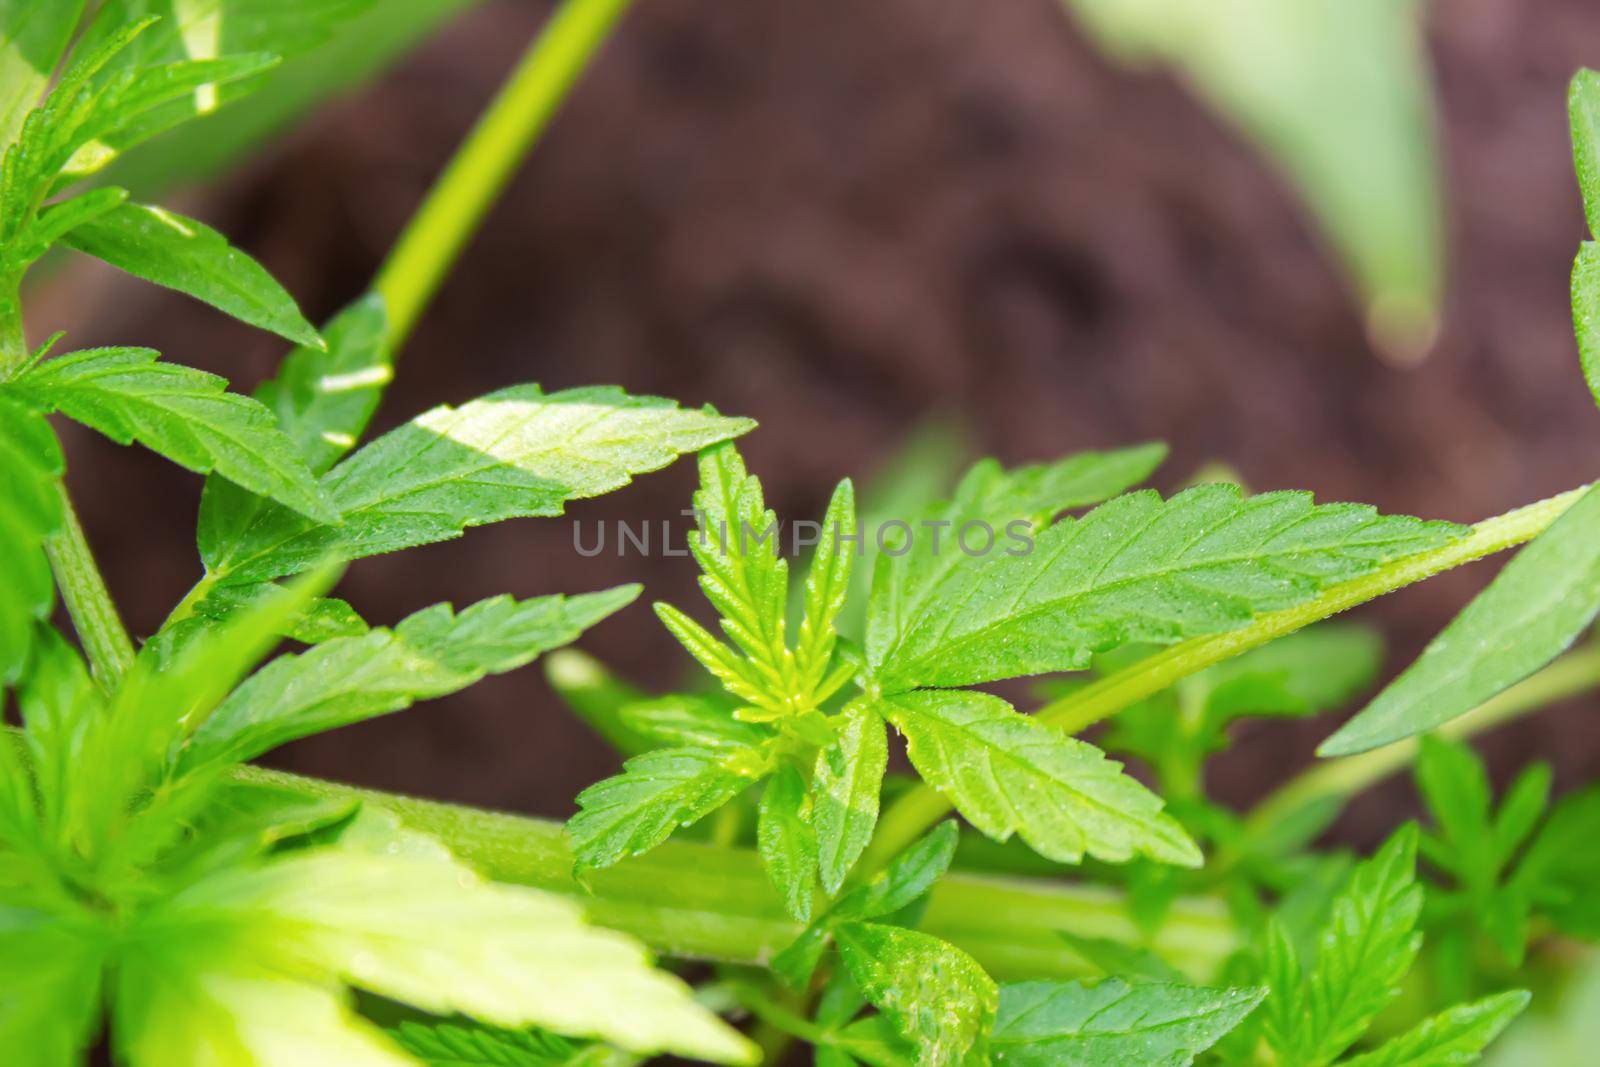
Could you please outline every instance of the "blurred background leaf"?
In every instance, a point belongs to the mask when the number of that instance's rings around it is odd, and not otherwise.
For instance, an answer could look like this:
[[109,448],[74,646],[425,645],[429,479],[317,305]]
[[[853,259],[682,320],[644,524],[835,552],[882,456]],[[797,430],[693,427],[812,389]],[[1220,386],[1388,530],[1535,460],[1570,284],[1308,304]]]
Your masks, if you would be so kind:
[[1167,64],[1177,68],[1196,91],[1248,135],[1299,190],[1362,300],[1373,344],[1389,357],[1408,362],[1425,356],[1436,331],[1442,281],[1440,182],[1433,144],[1431,92],[1416,0],[1065,0],[1083,24],[1111,52],[1131,64]]

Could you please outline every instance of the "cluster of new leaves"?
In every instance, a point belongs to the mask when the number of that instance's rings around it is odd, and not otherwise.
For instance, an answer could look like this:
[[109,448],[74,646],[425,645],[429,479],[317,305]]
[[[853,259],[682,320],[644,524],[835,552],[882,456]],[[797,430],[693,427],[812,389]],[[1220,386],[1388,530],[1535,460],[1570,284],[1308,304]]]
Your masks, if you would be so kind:
[[[1231,486],[1203,486],[1166,500],[1150,492],[1121,496],[1082,517],[1046,524],[1061,511],[1106,500],[1147,475],[1161,453],[1151,449],[1089,455],[1009,472],[983,462],[917,524],[925,537],[880,551],[872,580],[864,660],[830,670],[822,654],[836,642],[817,637],[835,611],[856,542],[846,486],[836,493],[811,581],[797,649],[784,645],[787,564],[775,554],[772,518],[731,444],[702,456],[701,529],[695,549],[707,594],[723,615],[726,644],[673,608],[657,608],[669,627],[740,703],[731,716],[711,702],[673,703],[675,718],[695,707],[702,744],[656,750],[631,761],[624,775],[588,790],[570,827],[581,863],[598,866],[649,848],[733,798],[756,779],[775,775],[764,802],[774,855],[796,855],[773,865],[799,918],[807,917],[813,851],[825,891],[835,893],[872,834],[887,749],[885,723],[905,736],[913,766],[981,830],[999,841],[1018,833],[1042,855],[1068,863],[1089,856],[1118,862],[1142,855],[1170,863],[1197,864],[1200,854],[1153,796],[1094,748],[1020,714],[997,696],[951,687],[1089,665],[1094,654],[1133,641],[1170,641],[1232,628],[1400,557],[1447,543],[1459,530],[1350,505],[1315,505],[1305,493],[1273,493],[1247,499]],[[834,695],[853,676],[860,693],[848,699]],[[971,551],[965,538],[984,530],[984,551]],[[1002,549],[998,530],[1007,530],[1018,545]],[[764,542],[734,535],[769,530]],[[830,697],[842,706],[820,715]]]
[[1407,825],[1373,857],[1355,866],[1332,897],[1321,901],[1322,890],[1314,883],[1289,898],[1266,926],[1257,947],[1232,965],[1230,979],[1258,984],[1269,990],[1261,1009],[1225,1038],[1217,1050],[1224,1063],[1266,1062],[1307,1067],[1393,1067],[1471,1063],[1527,1004],[1528,993],[1514,990],[1452,1007],[1361,1053],[1346,1055],[1367,1033],[1375,1018],[1394,1000],[1423,943],[1417,928],[1424,904],[1424,889],[1416,880],[1417,831]]
[[[538,891],[485,883],[431,839],[406,831],[382,812],[234,774],[236,763],[292,739],[393,710],[522,665],[631,601],[636,588],[564,599],[489,600],[457,613],[440,604],[398,624],[281,657],[244,677],[312,590],[301,582],[176,645],[151,641],[121,683],[103,696],[66,642],[42,628],[19,698],[24,726],[20,746],[0,745],[0,913],[0,1025],[14,1063],[74,1064],[98,1031],[102,1000],[110,1006],[111,1041],[129,1064],[295,1065],[315,1062],[396,1065],[412,1062],[393,1041],[355,1013],[345,986],[359,987],[436,1014],[465,1013],[508,1028],[536,1024],[646,1052],[671,1050],[721,1061],[747,1058],[745,1042],[693,1002],[681,983],[651,968],[635,943],[583,923],[574,905]],[[621,1015],[609,1007],[618,996],[630,1005]]]
[[[912,766],[976,827],[998,842],[1016,835],[1056,862],[1148,860],[1198,866],[1200,850],[1154,795],[1093,746],[1019,713],[998,696],[954,687],[1086,666],[1100,653],[1136,642],[1170,642],[1233,628],[1404,556],[1449,543],[1459,529],[1345,505],[1315,505],[1306,494],[1274,493],[1248,499],[1232,486],[1204,486],[1165,500],[1150,492],[1117,496],[1148,475],[1163,454],[1158,447],[1088,455],[1011,471],[980,462],[947,500],[889,532],[857,531],[848,481],[833,495],[805,592],[796,641],[788,640],[788,578],[781,531],[734,447],[724,443],[702,454],[695,553],[705,594],[720,614],[725,641],[671,606],[657,605],[662,620],[726,691],[727,697],[675,695],[630,705],[619,724],[643,747],[618,776],[586,789],[568,829],[580,867],[599,867],[647,850],[763,782],[755,837],[763,862],[789,912],[807,928],[774,966],[791,984],[806,986],[831,944],[857,997],[878,1009],[848,1040],[899,1041],[924,1063],[984,1056],[1006,1002],[975,961],[955,947],[906,927],[904,913],[950,860],[955,830],[941,831],[888,870],[852,887],[850,873],[875,832],[892,726],[905,738]],[[1199,681],[1206,709],[1182,757],[1197,767],[1231,717],[1245,711],[1299,713],[1345,697],[1368,668],[1304,691],[1292,645]],[[851,558],[870,540],[877,549],[860,652],[830,632],[849,583]],[[1078,1000],[1107,994],[1040,992],[1065,1019]],[[1098,504],[1086,517],[1055,520],[1063,511]]]
[[[1486,969],[1490,978],[1521,967],[1537,931],[1551,931],[1591,943],[1600,936],[1600,915],[1594,903],[1600,890],[1600,866],[1589,844],[1600,831],[1600,793],[1592,788],[1573,792],[1551,805],[1551,769],[1542,763],[1526,768],[1509,786],[1496,806],[1482,761],[1465,745],[1424,737],[1415,779],[1434,827],[1420,838],[1420,853],[1434,874],[1425,919],[1435,957],[1434,986],[1451,1000],[1474,994]],[[1491,945],[1498,967],[1485,968],[1483,944]]]

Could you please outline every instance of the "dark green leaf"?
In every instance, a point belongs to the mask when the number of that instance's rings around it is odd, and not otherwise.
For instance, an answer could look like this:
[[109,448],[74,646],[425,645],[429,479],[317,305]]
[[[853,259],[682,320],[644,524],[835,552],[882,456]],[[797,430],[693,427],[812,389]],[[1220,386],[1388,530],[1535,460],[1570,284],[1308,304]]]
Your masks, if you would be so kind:
[[224,236],[200,222],[155,206],[127,203],[82,222],[62,235],[63,243],[143,279],[188,294],[236,318],[301,344],[322,347],[316,330],[302,316],[292,296],[252,258],[230,245]]
[[254,400],[225,391],[225,380],[184,366],[160,362],[153,350],[108,348],[75,352],[39,365],[4,387],[43,410],[57,411],[123,444],[138,441],[183,467],[201,473],[215,472],[256,493],[274,499],[304,515],[328,521],[337,520],[337,513],[267,409]]
[[950,501],[930,507],[912,530],[907,546],[878,554],[873,573],[866,644],[869,662],[876,664],[919,622],[924,611],[956,572],[974,565],[962,549],[961,532],[967,528],[977,547],[985,527],[996,534],[995,554],[1031,549],[1037,529],[1065,510],[1098,504],[1145,480],[1167,454],[1164,445],[1152,444],[1114,452],[1082,452],[1052,463],[1027,466],[1006,471],[994,460],[982,460],[967,472]]
[[412,703],[465,688],[491,673],[501,673],[525,665],[543,652],[569,642],[638,596],[637,585],[576,597],[548,596],[520,602],[504,596],[482,601],[456,614],[447,603],[435,605],[409,616],[391,631],[377,628],[361,636],[329,640],[304,653],[281,656],[242,684],[197,728],[181,755],[183,771],[211,763],[244,762],[287,742],[409,707]]
[[660,469],[681,454],[747,431],[753,423],[706,410],[684,410],[661,398],[630,396],[613,387],[585,387],[548,395],[531,385],[507,388],[457,408],[438,407],[359,450],[323,476],[322,488],[344,517],[341,526],[315,524],[278,508],[259,514],[250,498],[213,481],[203,499],[200,532],[201,553],[211,575],[230,584],[293,574],[329,552],[352,559],[458,537],[465,528],[516,517],[559,515],[567,501],[598,495],[626,486],[634,475]]

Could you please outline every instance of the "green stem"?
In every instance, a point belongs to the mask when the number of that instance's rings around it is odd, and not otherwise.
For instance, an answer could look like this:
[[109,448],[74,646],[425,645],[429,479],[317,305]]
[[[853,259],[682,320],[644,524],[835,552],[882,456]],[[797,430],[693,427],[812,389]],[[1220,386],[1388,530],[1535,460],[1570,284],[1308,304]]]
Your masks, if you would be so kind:
[[[322,795],[360,800],[393,812],[407,825],[447,842],[455,854],[495,879],[580,897],[593,921],[635,935],[664,955],[762,967],[801,931],[786,913],[754,851],[672,840],[646,854],[576,879],[573,855],[559,823],[374,792],[247,766],[235,772],[242,780],[273,783]],[[962,946],[999,978],[1081,977],[1090,971],[1052,931],[1144,943],[1119,894],[1096,887],[952,873],[934,887],[922,929]],[[1219,903],[1207,899],[1182,899],[1150,947],[1198,978],[1209,977],[1236,945],[1236,930]]]
[[[1338,613],[1434,575],[1528,541],[1550,525],[1589,489],[1585,486],[1478,523],[1467,536],[1440,548],[1394,561],[1363,577],[1336,585],[1298,606],[1262,615],[1243,628],[1184,641],[1042,707],[1035,717],[1073,735],[1201,670]],[[863,858],[863,870],[873,870],[885,864],[951,810],[948,801],[924,784],[907,792],[885,811],[877,833]]]
[[[1413,763],[1420,748],[1419,738],[1410,738],[1354,756],[1316,763],[1262,800],[1249,814],[1246,826],[1258,832],[1326,800],[1349,798]],[[1464,739],[1489,730],[1567,698],[1600,689],[1600,644],[1571,653],[1468,713],[1437,728],[1434,733],[1445,738]]]
[[385,302],[389,322],[391,350],[397,350],[495,198],[615,22],[627,8],[629,0],[569,0],[552,17],[545,30],[523,55],[512,75],[474,127],[396,243],[373,284]]
[[47,540],[45,548],[64,601],[98,684],[109,692],[134,661],[134,646],[122,622],[92,553],[65,487],[60,485],[63,519],[61,529]]

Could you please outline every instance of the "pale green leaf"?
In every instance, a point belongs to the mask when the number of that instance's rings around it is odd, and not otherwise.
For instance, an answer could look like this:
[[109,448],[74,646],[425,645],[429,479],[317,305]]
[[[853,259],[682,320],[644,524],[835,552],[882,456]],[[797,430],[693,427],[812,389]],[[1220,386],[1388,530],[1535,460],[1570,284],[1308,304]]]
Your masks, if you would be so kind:
[[61,242],[147,281],[185,293],[247,323],[275,333],[298,344],[322,347],[316,330],[304,319],[291,295],[256,261],[231,245],[223,235],[196,220],[151,205],[126,203],[84,221],[62,235]]
[[1189,1067],[1197,1055],[1213,1045],[1252,1012],[1266,993],[1259,989],[1213,989],[1158,983],[1131,985],[1113,977],[1094,985],[1075,982],[1025,982],[1002,985],[991,1047],[997,1060],[1020,1067]]
[[1132,642],[1166,643],[1239,628],[1260,614],[1304,602],[1330,586],[1368,574],[1388,561],[1445,545],[1463,533],[1460,526],[1378,514],[1371,507],[1349,504],[1315,505],[1309,493],[1276,492],[1245,498],[1234,485],[1203,485],[1166,500],[1149,491],[1119,497],[1079,520],[1064,519],[1039,535],[1026,555],[967,557],[946,572],[896,638],[869,649],[869,663],[887,692],[927,685],[965,685],[1028,674],[1087,667],[1094,653]]
[[785,616],[788,592],[788,564],[778,551],[779,530],[775,514],[765,507],[759,480],[747,472],[738,450],[730,442],[705,450],[699,458],[700,486],[693,499],[698,529],[689,546],[703,573],[698,580],[703,593],[720,614],[722,628],[749,665],[748,673],[757,688],[753,701],[779,715],[791,710],[788,700],[796,690],[795,665],[785,639]]
[[912,930],[871,923],[844,923],[835,931],[843,962],[864,997],[884,1014],[902,1038],[917,1047],[919,1067],[950,1067],[960,1062],[990,1028],[998,1003],[998,986],[969,955],[940,939]]
[[1067,0],[1067,5],[1114,52],[1136,63],[1155,61],[1178,69],[1204,99],[1234,122],[1293,183],[1363,297],[1376,341],[1415,357],[1431,338],[1442,285],[1442,222],[1440,182],[1432,132],[1432,96],[1417,0]]
[[869,702],[855,702],[845,710],[835,741],[819,749],[811,782],[813,824],[816,830],[822,886],[829,895],[836,893],[871,839],[878,817],[882,783],[887,764],[887,742],[885,725]]
[[622,774],[593,784],[577,796],[578,812],[567,822],[567,833],[572,842],[578,866],[597,869],[656,847],[680,827],[692,824],[733,799],[770,771],[770,758],[762,747],[754,747],[720,751],[688,747],[653,750],[626,761]]
[[1484,1050],[1526,1007],[1530,999],[1528,992],[1519,990],[1498,994],[1473,1003],[1455,1006],[1418,1024],[1415,1028],[1390,1040],[1372,1052],[1346,1060],[1341,1067],[1460,1067],[1477,1061]]
[[764,866],[788,912],[800,923],[810,920],[817,883],[817,844],[815,835],[808,821],[806,783],[794,766],[785,764],[767,781],[759,808],[757,831],[757,847]]
[[55,69],[65,53],[84,9],[84,0],[0,0],[0,152],[15,139],[25,114],[37,104]]
[[181,365],[158,362],[158,353],[148,349],[95,349],[65,355],[37,366],[4,387],[43,410],[57,411],[123,444],[138,441],[183,467],[201,473],[214,472],[263,496],[268,496],[306,516],[333,521],[337,513],[269,412],[257,401],[225,391],[225,380]]
[[341,525],[316,524],[281,509],[258,512],[248,497],[212,483],[203,499],[200,538],[203,558],[212,576],[230,583],[272,578],[296,572],[328,553],[353,559],[458,537],[465,528],[516,517],[560,515],[566,502],[620,489],[635,475],[661,469],[681,454],[747,431],[754,423],[704,410],[686,410],[660,398],[631,396],[614,387],[587,387],[546,395],[535,385],[509,387],[457,408],[437,407],[357,451],[322,477],[322,489],[343,517]]
[[947,797],[974,826],[1001,842],[1018,833],[1037,853],[1059,862],[1078,863],[1086,856],[1122,863],[1138,855],[1177,865],[1199,866],[1202,854],[1174,819],[1162,812],[1162,802],[1096,748],[1018,713],[999,697],[977,692],[925,690],[884,698],[876,707],[907,739],[909,757],[923,779]]
[[431,699],[467,687],[490,673],[501,673],[524,665],[545,651],[576,639],[583,631],[636,598],[637,585],[582,596],[547,596],[519,602],[507,596],[484,600],[456,614],[448,604],[438,604],[411,615],[391,630],[377,629],[360,636],[329,640],[306,652],[278,657],[234,690],[191,735],[179,760],[181,772],[210,763],[243,762],[295,739],[404,709],[417,700]]
[[1505,567],[1490,585],[1440,633],[1411,667],[1319,748],[1321,756],[1346,755],[1374,748],[1433,728],[1466,713],[1537,670],[1567,649],[1600,612],[1600,491],[1589,490]]
[[[543,1026],[573,1036],[597,1038],[640,1053],[669,1052],[734,1064],[755,1060],[753,1045],[693,1001],[689,989],[673,976],[650,968],[643,948],[624,936],[584,924],[577,903],[533,889],[485,883],[435,844],[405,835],[390,841],[375,836],[368,847],[349,845],[298,852],[256,868],[238,868],[216,874],[164,903],[152,920],[183,936],[181,923],[195,921],[197,931],[225,929],[235,955],[289,975],[323,975],[439,1015],[461,1014],[501,1027]],[[270,1013],[259,1024],[282,1024]]]
[[193,935],[190,944],[147,946],[123,954],[117,976],[113,1028],[117,1047],[129,1067],[171,1067],[176,1064],[213,1064],[219,1067],[415,1067],[415,1063],[356,1013],[347,995],[335,988],[294,980],[285,973],[257,964],[242,954],[230,956]]
[[[991,530],[996,542],[989,550],[991,556],[1031,551],[1036,530],[1065,510],[1099,504],[1145,480],[1166,456],[1165,445],[1149,444],[1119,451],[1078,453],[1052,463],[1026,466],[1007,471],[991,458],[974,465],[963,478],[950,501],[930,507],[911,530],[907,545],[879,553],[873,571],[866,642],[869,663],[879,664],[916,624],[952,573],[975,566],[963,549],[962,532],[968,531],[968,550],[982,549]],[[887,519],[906,521],[896,514]]]
[[0,689],[15,681],[26,662],[37,622],[48,615],[54,603],[54,580],[41,546],[63,521],[57,481],[65,469],[60,446],[46,419],[0,394],[0,567],[6,578],[0,585]]

